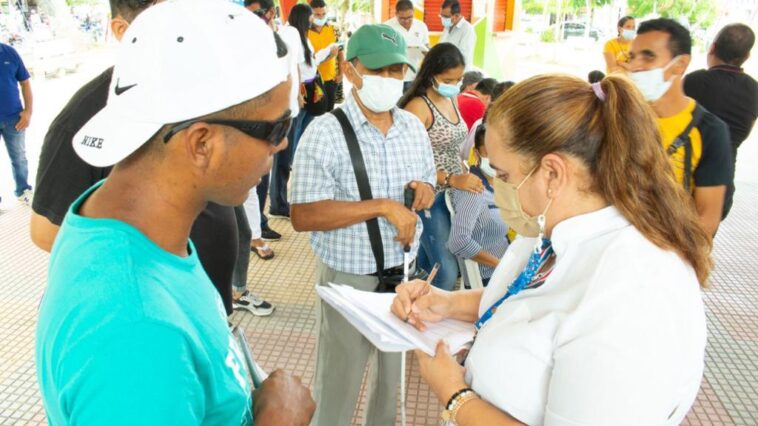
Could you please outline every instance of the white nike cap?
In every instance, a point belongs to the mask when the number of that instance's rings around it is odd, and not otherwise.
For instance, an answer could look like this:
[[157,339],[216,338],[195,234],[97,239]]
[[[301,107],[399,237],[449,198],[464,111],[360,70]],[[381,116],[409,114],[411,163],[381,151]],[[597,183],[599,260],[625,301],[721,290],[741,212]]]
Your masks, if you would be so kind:
[[85,162],[98,167],[110,166],[124,159],[153,137],[163,126],[207,115],[243,103],[267,92],[288,78],[287,59],[272,31],[261,19],[243,7],[224,0],[169,0],[151,7],[141,13],[124,34],[119,48],[106,106],[77,133],[72,142],[77,153]]

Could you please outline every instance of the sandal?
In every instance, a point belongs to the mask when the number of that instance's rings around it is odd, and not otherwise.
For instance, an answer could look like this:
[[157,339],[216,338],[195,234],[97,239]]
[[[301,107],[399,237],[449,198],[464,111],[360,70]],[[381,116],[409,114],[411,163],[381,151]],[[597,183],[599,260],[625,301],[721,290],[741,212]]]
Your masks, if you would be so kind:
[[271,248],[266,244],[258,247],[251,245],[251,252],[255,253],[260,259],[265,260],[269,260],[273,258],[275,254]]

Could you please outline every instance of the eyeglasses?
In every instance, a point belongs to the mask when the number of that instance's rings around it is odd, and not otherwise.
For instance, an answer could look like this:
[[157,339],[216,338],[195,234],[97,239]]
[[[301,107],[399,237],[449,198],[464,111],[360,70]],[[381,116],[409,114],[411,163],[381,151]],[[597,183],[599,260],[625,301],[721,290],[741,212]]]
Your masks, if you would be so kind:
[[194,119],[179,123],[173,126],[164,137],[164,143],[168,143],[171,138],[178,133],[196,123],[202,122],[203,123],[220,125],[230,127],[240,131],[250,137],[266,141],[275,147],[279,145],[287,135],[292,125],[293,118],[289,109],[282,117],[273,121],[228,120],[222,119]]

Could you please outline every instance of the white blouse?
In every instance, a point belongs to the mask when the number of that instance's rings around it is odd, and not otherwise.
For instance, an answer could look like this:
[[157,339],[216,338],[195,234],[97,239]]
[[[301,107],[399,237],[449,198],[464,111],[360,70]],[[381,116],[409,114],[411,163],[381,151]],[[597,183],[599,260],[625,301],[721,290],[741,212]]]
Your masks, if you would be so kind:
[[[657,247],[649,241],[612,206],[563,221],[554,228],[551,238],[557,261],[552,272],[542,287],[526,290],[504,302],[480,331],[466,361],[466,381],[484,399],[522,422],[533,425],[679,425],[696,398],[703,374],[706,339],[705,313],[697,278],[691,266],[674,253]],[[534,247],[535,239],[519,238],[511,245],[501,261],[482,297],[480,315],[499,299],[522,270]]]
[[334,44],[330,45],[323,49],[317,52],[315,52],[314,48],[309,39],[307,43],[311,52],[311,65],[308,65],[305,59],[305,53],[303,48],[303,59],[298,65],[302,82],[310,82],[317,76],[318,66],[328,58],[331,52],[331,49]]

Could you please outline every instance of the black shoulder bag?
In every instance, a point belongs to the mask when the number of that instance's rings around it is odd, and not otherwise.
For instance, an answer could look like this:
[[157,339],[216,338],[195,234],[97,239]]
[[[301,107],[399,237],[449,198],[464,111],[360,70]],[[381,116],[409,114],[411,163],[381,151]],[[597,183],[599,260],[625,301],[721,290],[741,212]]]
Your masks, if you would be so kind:
[[[361,200],[372,200],[373,196],[362,153],[355,133],[343,109],[337,108],[331,112],[340,123],[351,159]],[[384,273],[384,251],[378,219],[374,218],[365,221],[371,246],[377,267],[378,287],[376,291],[380,293],[394,292],[396,286],[402,282],[404,277],[402,273],[386,275]],[[416,271],[408,279],[425,279],[427,275],[423,270],[416,267]]]
[[683,146],[685,150],[684,161],[684,187],[687,192],[691,192],[691,188],[690,188],[693,169],[692,162],[692,148],[690,136],[692,129],[698,126],[705,114],[705,109],[699,104],[697,104],[692,114],[692,119],[685,129],[674,141],[668,148],[667,153],[670,156],[674,154],[677,150]]

